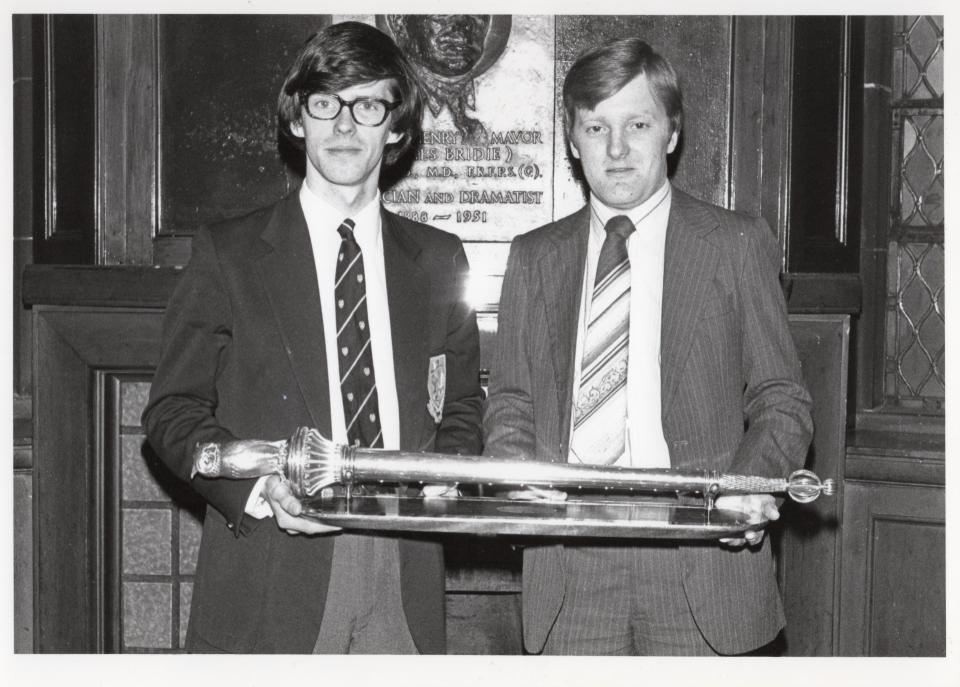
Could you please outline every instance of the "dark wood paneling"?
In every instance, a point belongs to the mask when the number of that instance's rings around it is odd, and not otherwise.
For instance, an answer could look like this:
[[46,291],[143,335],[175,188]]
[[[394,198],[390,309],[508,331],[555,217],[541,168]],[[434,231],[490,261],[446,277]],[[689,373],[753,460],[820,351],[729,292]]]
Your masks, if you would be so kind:
[[[42,376],[35,369],[35,424],[38,434],[35,445],[34,489],[35,495],[35,583],[36,647],[39,651],[85,652],[97,650],[98,623],[96,618],[98,577],[96,548],[98,540],[96,502],[87,500],[97,482],[93,464],[93,441],[85,414],[75,415],[78,408],[89,411],[91,393],[87,364],[68,341],[44,317],[35,317],[36,359],[44,361],[47,374]],[[76,417],[74,422],[56,422],[61,417]]]
[[32,504],[33,497],[32,480],[32,470],[13,469],[13,609],[14,613],[13,648],[15,653],[33,653],[34,620],[33,615],[33,572],[32,565],[33,527]]
[[795,313],[849,314],[854,315],[859,314],[861,307],[861,280],[857,274],[818,273],[808,274],[784,274],[782,280],[789,311]]
[[[839,595],[840,531],[842,495],[820,498],[809,504],[784,503],[777,527],[778,573],[787,619],[784,637],[788,655],[831,656],[836,644],[835,602]],[[792,315],[790,319],[791,330],[801,363],[805,382],[813,399],[814,440],[806,465],[822,479],[831,479],[842,485],[845,442],[845,416],[849,335],[849,318],[845,316]]]
[[521,587],[522,554],[506,537],[445,537],[444,542],[446,573],[448,654],[522,654],[521,609],[520,595]]
[[144,370],[154,365],[159,353],[160,311],[39,308],[35,314],[34,422],[35,644],[37,651],[81,653],[109,650],[115,646],[114,625],[109,619],[116,611],[112,600],[118,592],[116,558],[119,507],[116,501],[116,466],[110,466],[104,445],[105,371],[121,369]]
[[33,263],[33,238],[35,231],[42,231],[44,162],[43,139],[44,129],[43,106],[43,19],[32,15],[13,15],[13,121],[15,134],[12,142],[13,162],[13,362],[13,382],[15,393],[26,394],[31,393],[31,346],[32,314],[22,306],[20,276],[24,265]]
[[98,147],[100,178],[99,189],[99,219],[97,263],[105,265],[152,264],[152,243],[156,222],[157,114],[156,71],[156,18],[148,15],[106,15],[98,19]]
[[886,484],[848,480],[845,484],[841,613],[839,654],[853,656],[945,656],[945,569],[944,490],[939,487]]
[[192,236],[160,236],[155,239],[153,247],[154,260],[156,265],[171,266],[184,266],[189,260],[192,249]]
[[941,432],[924,434],[895,432],[888,428],[884,431],[861,429],[849,433],[846,463],[846,478],[909,484],[926,484],[943,486],[945,482],[945,438],[941,428]]
[[671,156],[672,179],[683,189],[702,199],[726,206],[729,180],[730,94],[732,35],[732,18],[723,16],[669,16],[635,15],[591,16],[557,15],[556,20],[556,46],[557,74],[559,83],[580,51],[616,38],[639,36],[670,61],[680,76],[685,104],[684,125],[678,152]]
[[31,346],[32,312],[24,307],[23,281],[22,277],[25,267],[32,263],[33,244],[31,240],[13,240],[13,284],[12,291],[13,333],[12,337],[13,351],[13,392],[28,395],[32,392],[32,379],[31,368],[32,350]]
[[789,217],[790,115],[792,104],[792,62],[793,28],[792,17],[766,17],[763,56],[766,65],[763,84],[764,102],[763,110],[764,130],[760,163],[763,167],[761,189],[762,215],[774,230],[783,246],[786,240]]
[[96,19],[94,15],[56,15],[46,19],[45,44],[46,51],[45,92],[46,122],[45,170],[46,176],[45,220],[35,237],[35,258],[37,262],[93,264],[96,218],[95,192],[96,188]]
[[[943,579],[945,560],[945,533],[943,521],[918,520],[907,516],[902,518],[873,517],[872,526],[874,548],[870,563],[872,573],[871,594],[867,601],[871,610],[869,618],[869,655],[874,656],[945,656],[945,586]],[[910,561],[912,573],[904,574],[904,560]]]
[[501,594],[454,594],[448,593],[446,603],[447,643],[447,653],[457,655],[514,655],[523,653],[521,623],[521,603],[519,593]]
[[521,579],[522,557],[520,550],[513,547],[511,540],[503,538],[449,537],[444,540],[447,590],[451,592],[475,593],[480,592],[503,593],[519,593],[521,589]]
[[31,265],[25,269],[23,279],[23,300],[28,305],[40,304],[70,306],[157,307],[164,308],[182,271],[177,268],[121,267],[107,268],[75,266]]
[[734,21],[733,44],[733,71],[731,88],[730,159],[731,163],[730,204],[733,209],[765,218],[777,237],[786,237],[790,149],[789,144],[791,94],[792,36],[792,17],[736,17]]
[[752,16],[733,18],[733,72],[731,84],[730,207],[738,211],[762,217],[762,203],[761,192],[763,173],[761,153],[767,119],[764,115],[765,94],[764,87],[764,74],[769,62],[764,59],[764,46],[766,41],[765,18]]
[[[16,134],[13,138],[12,148],[15,173],[13,178],[14,200],[14,213],[13,234],[15,238],[30,239],[36,214],[34,174],[37,167],[42,168],[42,148],[43,134],[42,101],[43,67],[43,23],[41,18],[29,15],[13,15],[13,121]],[[42,205],[39,209],[42,217]]]
[[279,156],[276,126],[276,102],[285,73],[308,35],[329,23],[329,15],[242,15],[192,16],[161,15],[159,19],[159,64],[161,159],[160,234],[167,235],[193,231],[199,224],[243,214],[273,202],[290,190],[293,183]]
[[860,272],[864,286],[862,315],[857,322],[855,336],[856,364],[856,406],[858,410],[880,406],[883,399],[884,347],[887,253],[886,237],[890,216],[892,121],[890,106],[892,83],[891,72],[893,61],[893,17],[867,17],[865,21],[863,112],[863,153]]
[[788,267],[791,272],[850,272],[856,269],[857,231],[848,236],[846,231],[848,213],[852,208],[848,201],[848,173],[853,171],[855,185],[859,159],[851,159],[851,153],[859,152],[859,146],[851,147],[851,141],[859,130],[858,114],[852,111],[850,78],[859,86],[856,58],[862,42],[862,23],[842,16],[802,16],[794,18],[793,88],[790,209]]

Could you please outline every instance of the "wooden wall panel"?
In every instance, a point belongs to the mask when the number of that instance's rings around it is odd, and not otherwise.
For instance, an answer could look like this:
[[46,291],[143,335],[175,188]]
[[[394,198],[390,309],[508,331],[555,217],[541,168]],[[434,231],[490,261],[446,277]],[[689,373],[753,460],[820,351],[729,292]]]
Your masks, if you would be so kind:
[[945,494],[941,486],[900,485],[848,480],[845,485],[843,542],[842,595],[840,602],[840,633],[839,654],[849,656],[944,656],[946,647],[945,598]]
[[765,218],[777,236],[785,240],[788,222],[788,207],[790,148],[790,111],[792,104],[792,21],[790,17],[737,17],[735,21],[731,121],[731,204],[734,209]]
[[[558,15],[556,19],[557,79],[559,85],[581,49],[609,40],[635,35],[645,40],[672,63],[680,77],[684,98],[684,125],[678,152],[671,156],[672,179],[684,190],[704,200],[726,206],[728,197],[729,171],[731,57],[733,20],[726,16],[665,16],[641,15],[588,16]],[[558,113],[561,95],[558,87]]]
[[96,18],[92,15],[55,15],[41,19],[44,48],[43,70],[44,124],[43,156],[44,186],[35,190],[43,200],[43,221],[35,223],[34,256],[35,262],[89,264],[94,262],[96,215],[96,143],[97,111],[94,85],[96,81]]
[[38,16],[15,14],[12,18],[13,85],[12,92],[12,115],[15,134],[12,141],[13,171],[12,177],[13,190],[12,225],[13,247],[13,384],[15,393],[27,394],[31,393],[31,349],[32,313],[22,305],[20,276],[24,266],[33,262],[34,236],[41,233],[44,219],[44,157],[43,74],[44,55],[43,40],[43,20]]
[[884,332],[886,296],[886,236],[889,219],[889,202],[892,149],[892,122],[890,107],[892,89],[893,17],[867,17],[866,24],[863,106],[863,167],[861,196],[863,204],[861,216],[860,273],[863,285],[863,303],[856,340],[856,410],[882,405],[884,364]]
[[156,225],[157,162],[156,19],[148,15],[106,15],[98,18],[98,67],[97,71],[98,123],[98,235],[96,263],[101,265],[152,264],[152,243]]
[[161,311],[38,307],[35,313],[34,422],[35,647],[40,652],[77,653],[111,651],[117,644],[115,617],[117,613],[119,509],[117,499],[118,467],[109,461],[103,435],[107,370],[148,368],[158,357]]
[[521,622],[521,602],[519,593],[501,594],[470,594],[448,593],[446,603],[447,653],[455,655],[517,655],[523,653]]
[[[875,517],[872,524],[874,551],[869,564],[873,573],[871,582],[869,654],[873,656],[912,656],[945,655],[945,585],[937,583],[945,564],[945,528],[942,520],[917,519],[906,517]],[[904,574],[904,561],[909,561],[914,574]]]
[[192,231],[201,223],[244,214],[277,200],[298,182],[289,177],[277,152],[276,101],[287,68],[308,36],[329,22],[328,15],[160,15],[159,20],[159,62],[161,173],[159,234],[166,239]]
[[856,273],[859,242],[860,185],[859,177],[862,164],[860,152],[863,34],[863,19],[838,16],[801,16],[793,18],[792,114],[791,119],[789,228],[787,262],[790,272],[821,273]]
[[[784,635],[787,654],[797,656],[831,656],[836,646],[836,603],[839,596],[840,528],[843,494],[830,497],[822,497],[809,504],[797,504],[787,500],[781,510],[782,516],[774,530],[777,534],[774,540],[778,551],[778,573],[787,619]],[[845,409],[847,401],[847,377],[850,322],[847,315],[790,315],[790,327],[798,352],[806,385],[813,399],[814,440],[805,466],[823,479],[834,479],[836,484],[842,484],[845,443]]]
[[33,609],[33,558],[31,549],[33,544],[33,512],[32,503],[33,497],[32,470],[14,469],[13,474],[13,605],[13,653],[31,653],[33,649],[34,626]]

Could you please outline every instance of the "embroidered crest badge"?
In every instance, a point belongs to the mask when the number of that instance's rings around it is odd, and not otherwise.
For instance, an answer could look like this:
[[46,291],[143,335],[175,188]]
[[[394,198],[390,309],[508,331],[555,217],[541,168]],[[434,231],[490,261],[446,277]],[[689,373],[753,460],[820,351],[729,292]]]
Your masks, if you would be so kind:
[[429,398],[427,408],[437,425],[441,422],[445,397],[446,375],[446,359],[444,354],[430,357],[427,383]]

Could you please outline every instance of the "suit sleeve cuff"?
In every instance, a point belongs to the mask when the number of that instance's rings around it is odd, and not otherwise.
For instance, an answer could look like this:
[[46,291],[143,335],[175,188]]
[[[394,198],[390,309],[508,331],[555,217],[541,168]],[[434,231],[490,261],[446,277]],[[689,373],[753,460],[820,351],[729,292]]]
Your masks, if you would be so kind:
[[261,519],[273,516],[273,512],[263,495],[263,486],[270,475],[264,475],[259,478],[254,485],[247,499],[244,510],[244,514],[254,518]]

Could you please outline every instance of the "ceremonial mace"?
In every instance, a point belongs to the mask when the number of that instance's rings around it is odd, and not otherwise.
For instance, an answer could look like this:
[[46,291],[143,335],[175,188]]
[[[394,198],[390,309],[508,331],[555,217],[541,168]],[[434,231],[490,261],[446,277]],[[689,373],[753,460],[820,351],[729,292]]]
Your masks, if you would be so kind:
[[703,495],[708,511],[719,495],[764,493],[785,493],[796,502],[809,503],[821,495],[834,495],[836,486],[832,479],[822,480],[809,470],[797,470],[784,479],[723,473],[707,470],[649,469],[543,462],[502,458],[363,448],[336,443],[325,438],[315,429],[301,427],[290,439],[277,441],[249,440],[199,444],[195,449],[192,476],[241,479],[277,474],[288,480],[294,494],[300,498],[311,497],[327,487],[339,484],[349,487],[356,483],[463,483],[529,486],[553,488],[577,488],[654,493],[666,492]]

